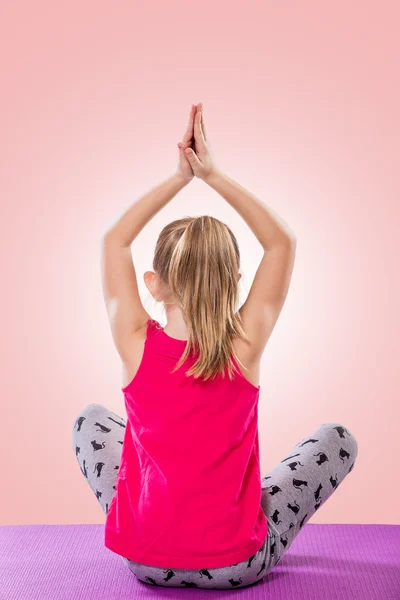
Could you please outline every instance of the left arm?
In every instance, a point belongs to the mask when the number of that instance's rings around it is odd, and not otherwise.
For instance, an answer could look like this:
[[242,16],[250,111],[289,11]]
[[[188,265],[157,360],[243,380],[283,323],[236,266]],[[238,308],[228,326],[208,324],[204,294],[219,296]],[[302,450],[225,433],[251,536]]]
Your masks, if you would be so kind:
[[125,362],[129,359],[129,350],[131,346],[132,335],[145,325],[150,316],[143,306],[140,298],[130,246],[143,228],[189,181],[178,171],[161,184],[153,188],[146,194],[134,203],[124,214],[103,236],[101,242],[101,266],[103,295],[108,315],[114,342],[121,357]]

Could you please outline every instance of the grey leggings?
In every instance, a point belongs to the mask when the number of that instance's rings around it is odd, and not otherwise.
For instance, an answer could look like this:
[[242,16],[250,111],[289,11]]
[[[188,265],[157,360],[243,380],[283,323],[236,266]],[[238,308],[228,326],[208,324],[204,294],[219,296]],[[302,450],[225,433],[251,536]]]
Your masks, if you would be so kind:
[[[272,469],[260,482],[262,487],[261,504],[268,522],[268,534],[262,546],[254,555],[239,563],[221,568],[183,569],[172,568],[167,565],[163,568],[137,563],[125,557],[120,557],[136,577],[144,584],[173,587],[193,587],[213,589],[229,589],[246,587],[256,583],[266,576],[281,559],[301,529],[319,508],[331,495],[353,468],[358,451],[357,441],[348,428],[338,423],[325,423],[293,447],[281,462]],[[99,404],[88,404],[74,420],[72,437],[73,449],[82,472],[106,515],[114,492],[121,454],[126,420]]]

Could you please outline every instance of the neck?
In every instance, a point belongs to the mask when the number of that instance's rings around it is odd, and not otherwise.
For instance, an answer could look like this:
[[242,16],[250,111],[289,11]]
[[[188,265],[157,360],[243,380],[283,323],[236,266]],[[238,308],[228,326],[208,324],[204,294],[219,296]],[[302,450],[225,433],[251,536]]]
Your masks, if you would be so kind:
[[188,335],[188,330],[183,318],[181,309],[177,305],[164,303],[164,306],[167,320],[167,324],[165,328],[166,333],[170,334],[174,337],[182,339],[187,339]]

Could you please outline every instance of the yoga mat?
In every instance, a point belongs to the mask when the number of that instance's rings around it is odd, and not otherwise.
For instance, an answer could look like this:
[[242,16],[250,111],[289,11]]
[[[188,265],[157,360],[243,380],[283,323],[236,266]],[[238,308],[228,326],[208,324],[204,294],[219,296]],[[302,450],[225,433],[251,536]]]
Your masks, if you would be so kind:
[[0,599],[5,600],[127,600],[177,599],[199,600],[203,598],[224,599],[231,597],[255,600],[400,600],[400,525],[385,525],[313,524],[307,523],[278,565],[260,582],[249,588],[226,590],[204,590],[200,589],[156,587],[139,582],[119,557],[103,546],[103,525],[50,525],[0,526]]

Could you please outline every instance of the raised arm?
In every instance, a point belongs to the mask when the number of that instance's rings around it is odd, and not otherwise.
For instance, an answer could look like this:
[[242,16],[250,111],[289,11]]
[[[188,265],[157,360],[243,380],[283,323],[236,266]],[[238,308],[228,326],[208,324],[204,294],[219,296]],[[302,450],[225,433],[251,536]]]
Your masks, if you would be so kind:
[[257,361],[261,356],[278,318],[286,298],[293,270],[296,248],[296,240],[294,234],[283,220],[276,213],[243,187],[225,174],[216,167],[204,123],[204,111],[202,105],[198,105],[194,122],[195,149],[186,149],[186,154],[195,175],[203,180],[220,194],[244,219],[264,249],[264,254],[257,271],[247,299],[240,310],[244,329],[250,340],[251,346],[247,353],[248,359]]
[[103,295],[113,338],[117,350],[124,361],[129,361],[132,344],[132,336],[145,325],[150,316],[144,308],[139,294],[135,269],[132,257],[131,244],[150,219],[162,209],[186,184],[181,175],[177,173],[168,178],[134,203],[124,214],[103,236],[101,242],[101,267]]
[[251,351],[248,358],[260,358],[280,314],[288,292],[294,264],[296,249],[296,239],[294,234],[287,225],[272,208],[268,207],[243,187],[216,168],[204,180],[214,189],[237,211],[246,222],[264,249],[264,254],[257,271],[247,298],[240,310],[244,328],[251,342]]
[[178,168],[174,174],[153,188],[130,206],[122,216],[103,236],[101,242],[101,269],[103,294],[112,334],[115,345],[125,365],[129,364],[131,357],[133,335],[144,328],[150,316],[142,304],[139,294],[136,275],[131,252],[131,244],[148,222],[183,188],[193,179],[194,174],[184,154],[185,149],[191,146],[193,142],[193,125],[196,106],[192,104],[186,130],[180,143]]

